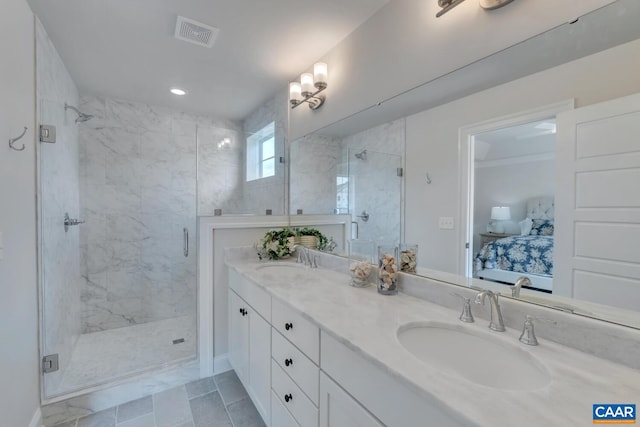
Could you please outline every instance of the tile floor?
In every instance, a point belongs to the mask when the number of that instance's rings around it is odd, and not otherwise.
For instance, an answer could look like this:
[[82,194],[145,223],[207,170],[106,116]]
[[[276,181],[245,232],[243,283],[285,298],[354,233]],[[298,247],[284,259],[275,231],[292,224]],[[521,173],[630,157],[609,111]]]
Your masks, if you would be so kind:
[[203,379],[145,397],[71,421],[56,425],[55,427],[264,427],[265,425],[234,371],[230,371],[216,376]]

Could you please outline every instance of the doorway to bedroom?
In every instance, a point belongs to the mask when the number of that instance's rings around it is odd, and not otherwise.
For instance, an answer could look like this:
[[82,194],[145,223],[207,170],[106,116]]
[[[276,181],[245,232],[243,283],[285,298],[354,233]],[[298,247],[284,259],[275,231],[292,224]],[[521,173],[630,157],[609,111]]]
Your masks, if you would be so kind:
[[530,288],[546,292],[553,292],[553,227],[556,166],[556,113],[573,108],[573,102],[567,102],[538,110],[491,121],[463,129],[461,133],[461,156],[464,162],[460,167],[466,173],[461,194],[463,201],[462,223],[467,225],[464,234],[464,252],[461,258],[461,268],[466,277],[472,277],[512,286],[520,276],[527,276],[531,282]]

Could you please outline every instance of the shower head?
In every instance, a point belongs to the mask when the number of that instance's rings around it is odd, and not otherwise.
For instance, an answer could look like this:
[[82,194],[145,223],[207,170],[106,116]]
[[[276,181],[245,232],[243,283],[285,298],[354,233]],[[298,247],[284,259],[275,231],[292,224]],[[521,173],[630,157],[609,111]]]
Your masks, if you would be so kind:
[[359,153],[355,153],[354,155],[357,159],[362,160],[366,160],[367,156],[367,151],[366,149]]
[[65,111],[69,109],[75,111],[78,115],[77,119],[76,117],[75,123],[79,123],[88,121],[94,117],[93,115],[83,113],[76,108],[76,107],[69,105],[65,102]]

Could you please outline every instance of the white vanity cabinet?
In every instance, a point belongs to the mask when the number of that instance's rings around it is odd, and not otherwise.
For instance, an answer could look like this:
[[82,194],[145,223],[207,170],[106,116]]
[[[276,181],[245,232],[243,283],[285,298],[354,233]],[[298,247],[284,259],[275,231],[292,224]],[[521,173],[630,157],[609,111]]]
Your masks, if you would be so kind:
[[325,374],[321,372],[320,381],[320,427],[382,427],[385,426],[374,417],[363,407]]
[[252,399],[259,413],[266,422],[271,419],[271,326],[267,319],[271,317],[271,297],[266,292],[242,277],[234,271],[229,270],[229,361]]
[[[319,381],[320,330],[316,325],[285,304],[274,298],[272,302],[273,306],[272,315],[272,408],[284,408],[300,427],[318,427]],[[272,417],[272,426],[280,426],[275,417]],[[285,425],[286,420],[281,423]]]

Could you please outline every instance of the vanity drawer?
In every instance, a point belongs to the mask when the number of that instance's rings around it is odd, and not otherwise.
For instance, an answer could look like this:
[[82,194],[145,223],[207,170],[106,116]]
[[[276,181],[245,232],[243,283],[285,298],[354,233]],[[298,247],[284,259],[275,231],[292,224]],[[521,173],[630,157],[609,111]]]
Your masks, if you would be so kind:
[[229,269],[229,287],[233,290],[262,316],[266,319],[270,319],[271,311],[271,298],[268,293],[257,285],[245,278],[236,271],[232,269]]
[[284,405],[272,390],[271,397],[271,427],[300,427],[293,417],[284,406]]
[[302,390],[317,407],[319,401],[319,367],[315,364],[287,340],[276,330],[272,327],[272,358],[282,369]]
[[276,362],[272,360],[272,389],[278,399],[291,414],[300,426],[307,427],[318,427],[318,409],[313,403],[287,375],[279,366]]
[[320,332],[318,327],[291,308],[278,300],[274,297],[272,309],[272,326],[276,328],[281,334],[296,346],[308,357],[319,366],[319,340]]

